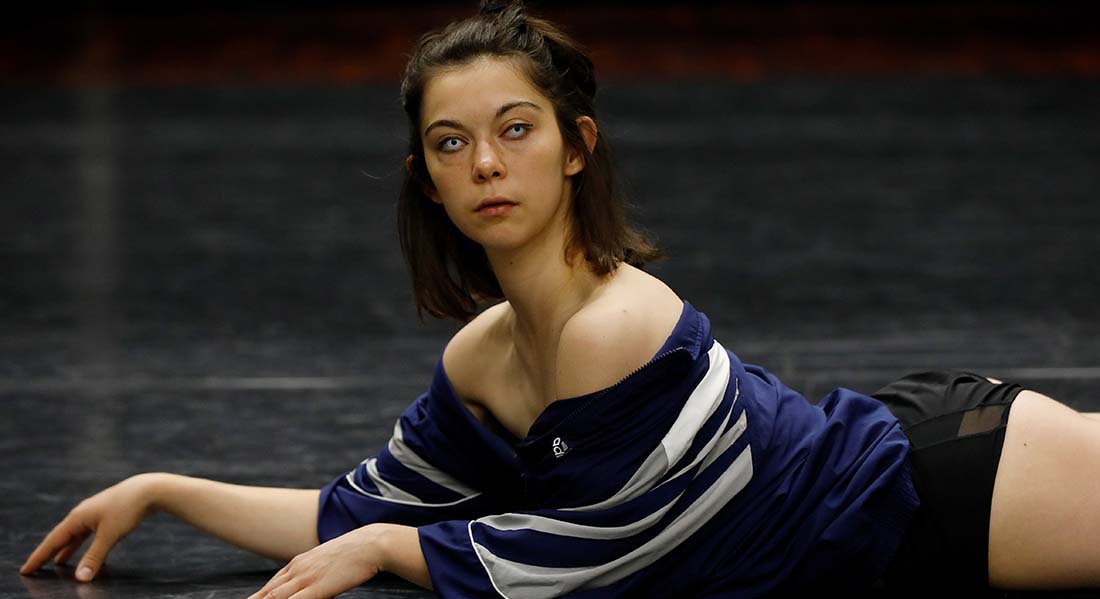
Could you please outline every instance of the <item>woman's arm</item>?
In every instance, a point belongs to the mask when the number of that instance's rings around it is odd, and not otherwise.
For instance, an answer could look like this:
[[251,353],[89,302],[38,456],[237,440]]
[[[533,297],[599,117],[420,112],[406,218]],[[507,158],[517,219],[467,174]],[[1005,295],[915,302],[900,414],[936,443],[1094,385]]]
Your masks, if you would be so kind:
[[173,515],[201,530],[240,548],[284,562],[316,546],[318,542],[316,528],[320,490],[262,487],[238,485],[165,473],[155,473],[150,485],[150,495],[153,508]]
[[[309,557],[308,551],[318,546],[316,527],[318,510],[319,490],[254,487],[235,485],[162,473],[154,483],[152,493],[154,505],[225,541],[258,554],[286,561],[298,556],[300,561]],[[382,571],[388,571],[424,588],[431,589],[431,581],[419,541],[418,528],[376,522],[358,530],[354,542],[358,550],[377,556],[376,567]],[[331,564],[336,561],[332,556],[322,561]]]
[[244,549],[276,559],[287,560],[317,545],[316,527],[318,508],[319,490],[254,487],[235,485],[165,473],[148,473],[131,477],[80,502],[40,543],[20,569],[21,573],[27,574],[36,570],[52,557],[58,564],[67,561],[91,535],[95,535],[77,570],[78,580],[91,580],[99,570],[112,547],[139,525],[144,518],[155,511],[164,511],[174,515],[203,531]]

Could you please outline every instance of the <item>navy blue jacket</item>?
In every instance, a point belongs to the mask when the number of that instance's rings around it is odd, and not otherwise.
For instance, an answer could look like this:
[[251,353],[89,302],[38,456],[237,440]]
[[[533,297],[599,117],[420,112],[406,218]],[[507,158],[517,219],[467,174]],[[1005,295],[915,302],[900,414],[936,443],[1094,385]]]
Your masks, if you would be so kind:
[[533,424],[526,439],[505,438],[487,429],[464,407],[438,360],[430,387],[401,416],[385,449],[327,485],[321,493],[318,532],[322,542],[374,521],[416,526],[435,592],[441,597],[572,598],[641,597],[742,597],[826,585],[838,589],[866,588],[883,573],[919,505],[906,458],[910,446],[895,417],[877,400],[841,387],[814,405],[762,368],[744,364],[711,336],[709,319],[685,301],[681,317],[665,344],[649,362],[608,389],[551,403]]

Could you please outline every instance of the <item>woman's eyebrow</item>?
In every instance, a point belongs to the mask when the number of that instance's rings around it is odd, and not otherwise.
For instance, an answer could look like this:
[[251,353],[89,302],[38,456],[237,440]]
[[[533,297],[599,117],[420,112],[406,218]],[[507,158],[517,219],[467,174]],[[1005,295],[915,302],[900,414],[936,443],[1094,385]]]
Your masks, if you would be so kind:
[[[541,107],[529,101],[521,100],[503,104],[497,111],[494,118],[498,118],[514,108],[522,106],[530,107],[542,111]],[[426,128],[423,134],[425,137],[434,128],[441,126],[445,126],[455,128],[462,128],[460,121],[449,119],[441,119],[433,122]]]

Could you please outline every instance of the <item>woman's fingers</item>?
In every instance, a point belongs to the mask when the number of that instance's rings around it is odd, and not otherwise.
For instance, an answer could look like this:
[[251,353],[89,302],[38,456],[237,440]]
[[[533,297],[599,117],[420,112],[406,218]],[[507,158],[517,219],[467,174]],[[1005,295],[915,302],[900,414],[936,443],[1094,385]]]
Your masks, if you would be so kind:
[[76,536],[84,532],[84,527],[79,524],[77,520],[71,513],[51,531],[31,554],[20,569],[20,573],[28,574],[40,568],[50,557],[55,555],[63,548]]
[[89,535],[88,533],[76,535],[54,556],[54,564],[65,564],[82,545]]
[[99,572],[111,549],[122,538],[139,525],[149,509],[149,500],[143,484],[137,482],[137,477],[132,477],[79,503],[46,537],[31,554],[20,569],[21,573],[28,574],[38,569],[51,557],[59,564],[65,562],[77,552],[90,535],[95,535],[89,548],[79,562],[76,575],[77,579],[83,581],[91,580]]
[[307,587],[300,590],[289,597],[289,599],[319,599],[320,597],[316,590],[311,587]]
[[[89,527],[80,523],[78,518],[71,514],[54,528],[28,558],[19,571],[23,574],[28,574],[38,569],[51,557],[55,557],[57,563],[62,563],[74,554],[92,532]],[[81,559],[77,569],[76,578],[81,581],[89,581],[98,573],[109,552],[121,536],[107,527],[99,527],[90,547]]]
[[249,597],[249,599],[261,599],[268,596],[269,593],[285,583],[290,577],[287,566],[283,566],[285,567],[278,572],[258,591]]
[[92,580],[103,564],[109,552],[119,539],[119,536],[111,531],[101,528],[96,534],[89,549],[80,560],[76,575],[77,580],[86,582]]

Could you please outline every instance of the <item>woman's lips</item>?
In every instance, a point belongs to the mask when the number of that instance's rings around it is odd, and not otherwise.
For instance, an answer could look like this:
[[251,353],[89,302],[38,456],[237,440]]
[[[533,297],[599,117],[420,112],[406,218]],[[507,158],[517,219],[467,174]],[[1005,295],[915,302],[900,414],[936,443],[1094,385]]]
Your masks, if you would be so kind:
[[499,216],[507,214],[511,211],[511,207],[516,203],[503,196],[492,196],[484,199],[480,202],[476,212],[483,215],[490,216]]
[[515,204],[511,203],[502,203],[498,204],[494,204],[485,206],[477,211],[480,214],[487,216],[504,216],[510,213]]

